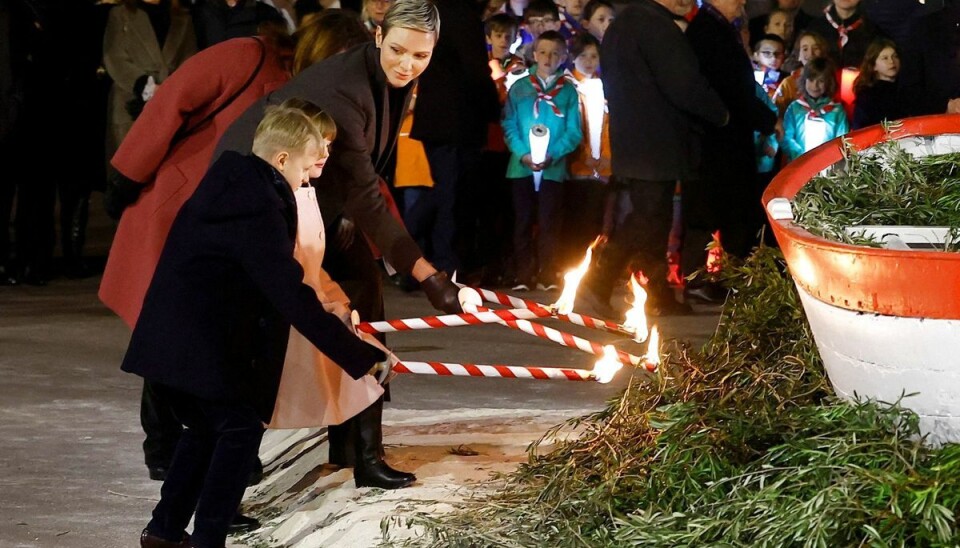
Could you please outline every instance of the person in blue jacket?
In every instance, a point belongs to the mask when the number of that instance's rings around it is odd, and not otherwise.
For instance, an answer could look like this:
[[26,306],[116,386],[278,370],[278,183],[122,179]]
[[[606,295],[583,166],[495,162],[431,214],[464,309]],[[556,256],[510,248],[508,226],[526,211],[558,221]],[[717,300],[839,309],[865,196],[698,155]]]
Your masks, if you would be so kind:
[[[534,66],[527,77],[517,81],[509,91],[502,122],[506,144],[511,153],[506,176],[511,181],[515,217],[514,242],[517,282],[513,289],[517,291],[529,290],[535,280],[545,290],[557,289],[559,278],[554,264],[562,221],[562,183],[567,176],[564,158],[578,147],[582,139],[578,94],[575,85],[566,79],[560,70],[567,57],[566,41],[558,31],[545,31],[534,42]],[[549,129],[549,142],[545,161],[536,162],[531,158],[530,129],[539,123]],[[533,244],[533,224],[538,226],[536,253]],[[540,172],[540,181],[535,181],[534,172]]]
[[801,96],[789,105],[784,115],[784,138],[781,146],[787,162],[792,161],[804,153],[832,139],[846,134],[849,130],[849,122],[843,106],[833,99],[837,89],[836,72],[833,64],[825,58],[810,60],[804,67],[800,82]]

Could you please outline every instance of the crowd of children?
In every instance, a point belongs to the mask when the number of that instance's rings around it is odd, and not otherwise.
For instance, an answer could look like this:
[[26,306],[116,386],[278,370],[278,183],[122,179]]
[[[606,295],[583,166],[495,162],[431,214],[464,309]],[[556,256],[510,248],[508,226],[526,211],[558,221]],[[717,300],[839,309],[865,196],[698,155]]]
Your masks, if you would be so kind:
[[[601,43],[607,29],[616,16],[616,5],[608,0],[530,0],[519,15],[513,12],[516,2],[492,0],[487,3],[484,24],[492,76],[496,82],[503,111],[502,123],[490,125],[484,163],[485,183],[500,189],[487,195],[499,198],[495,206],[481,206],[500,211],[487,217],[490,226],[480,228],[501,235],[495,254],[496,268],[489,269],[479,283],[506,285],[517,291],[558,288],[561,273],[579,259],[585,246],[598,234],[609,235],[632,205],[619,197],[611,168],[609,139],[607,129],[608,111],[591,110],[587,105],[598,92],[602,68]],[[783,166],[813,148],[845,133],[854,128],[902,117],[905,113],[895,82],[899,66],[896,45],[885,39],[874,42],[866,53],[855,88],[858,100],[840,95],[840,68],[827,58],[831,50],[826,38],[809,30],[794,31],[794,11],[775,8],[752,29],[763,31],[751,37],[743,24],[744,42],[754,63],[758,97],[777,113],[783,128],[782,136],[756,134],[757,186],[763,190]],[[549,136],[545,158],[535,158],[531,153],[531,131],[536,125],[546,129]]]

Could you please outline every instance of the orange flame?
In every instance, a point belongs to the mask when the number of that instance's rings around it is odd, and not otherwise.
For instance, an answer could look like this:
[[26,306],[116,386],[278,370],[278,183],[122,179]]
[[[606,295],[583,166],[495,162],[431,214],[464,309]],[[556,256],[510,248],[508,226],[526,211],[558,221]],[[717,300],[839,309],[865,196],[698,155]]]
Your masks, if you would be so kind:
[[716,273],[720,271],[723,248],[721,244],[720,231],[715,231],[713,234],[713,240],[708,247],[708,251],[705,269],[707,273]]
[[651,329],[646,353],[644,357],[644,361],[646,368],[650,371],[655,371],[661,362],[659,351],[659,334],[657,326],[655,324]]
[[593,251],[603,240],[603,236],[598,236],[588,248],[583,259],[578,267],[567,272],[564,276],[564,288],[558,300],[551,306],[558,314],[570,314],[573,310],[579,285],[582,279],[585,275],[590,265]]
[[592,373],[596,381],[600,383],[609,383],[618,371],[622,368],[622,364],[619,359],[614,345],[606,345],[604,348],[604,354],[602,358],[595,363]]
[[639,343],[643,342],[647,339],[648,333],[648,328],[647,319],[645,313],[645,305],[647,298],[647,294],[644,287],[649,280],[644,276],[641,271],[631,275],[629,286],[632,292],[633,296],[632,308],[626,312],[625,320],[621,327],[634,334],[634,340]]

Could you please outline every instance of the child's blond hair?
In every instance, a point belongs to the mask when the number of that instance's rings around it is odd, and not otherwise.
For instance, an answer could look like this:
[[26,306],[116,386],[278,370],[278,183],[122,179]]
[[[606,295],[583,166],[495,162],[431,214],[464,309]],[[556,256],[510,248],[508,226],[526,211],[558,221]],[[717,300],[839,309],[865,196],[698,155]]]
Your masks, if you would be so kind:
[[253,143],[252,151],[258,156],[267,158],[278,152],[305,153],[310,144],[316,144],[320,149],[322,156],[327,156],[326,143],[332,141],[336,135],[336,127],[332,117],[316,105],[301,98],[291,98],[278,105],[271,105],[267,107],[263,118],[257,127]]

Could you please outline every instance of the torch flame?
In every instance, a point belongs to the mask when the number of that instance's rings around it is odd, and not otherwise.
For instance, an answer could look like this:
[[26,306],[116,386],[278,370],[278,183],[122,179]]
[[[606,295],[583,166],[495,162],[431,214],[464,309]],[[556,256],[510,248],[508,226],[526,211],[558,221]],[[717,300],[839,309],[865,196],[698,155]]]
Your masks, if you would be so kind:
[[653,371],[660,365],[659,344],[659,335],[657,326],[655,324],[651,329],[646,353],[644,357],[645,366],[649,371]]
[[720,231],[715,231],[712,235],[712,240],[710,244],[708,244],[708,251],[705,271],[712,274],[719,272],[721,268],[722,257],[723,249],[721,241],[721,235]]
[[619,359],[614,345],[606,345],[604,348],[604,356],[595,363],[592,373],[596,381],[600,383],[609,383],[618,371],[622,368],[622,364]]
[[643,342],[647,339],[648,333],[647,319],[645,313],[645,305],[647,298],[647,293],[642,286],[648,281],[641,272],[636,273],[631,276],[629,285],[632,291],[633,297],[632,308],[626,312],[625,320],[622,326],[625,330],[634,333],[634,340],[639,343]]
[[585,275],[591,262],[593,249],[603,241],[603,236],[598,236],[588,248],[582,261],[578,267],[567,272],[564,276],[564,288],[558,300],[551,307],[559,314],[570,314],[573,310],[577,292],[580,282]]

